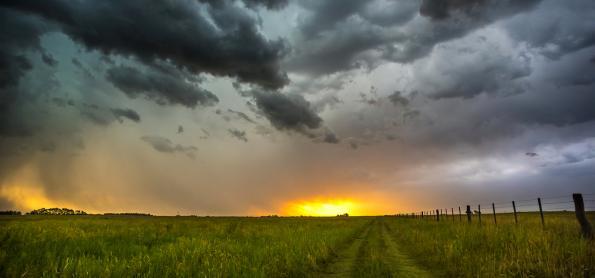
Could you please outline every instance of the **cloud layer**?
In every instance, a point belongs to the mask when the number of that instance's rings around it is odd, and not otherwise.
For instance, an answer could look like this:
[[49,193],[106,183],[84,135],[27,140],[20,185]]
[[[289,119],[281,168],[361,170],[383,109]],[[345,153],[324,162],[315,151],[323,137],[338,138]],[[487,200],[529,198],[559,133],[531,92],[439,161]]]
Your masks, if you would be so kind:
[[208,0],[158,1],[48,1],[2,1],[0,10],[0,208],[27,209],[28,199],[45,200],[48,205],[88,206],[97,211],[152,208],[157,213],[248,214],[275,213],[287,202],[320,197],[388,199],[385,214],[404,209],[476,199],[498,199],[550,193],[557,195],[591,190],[595,164],[593,139],[595,131],[595,3],[585,0],[364,1]]

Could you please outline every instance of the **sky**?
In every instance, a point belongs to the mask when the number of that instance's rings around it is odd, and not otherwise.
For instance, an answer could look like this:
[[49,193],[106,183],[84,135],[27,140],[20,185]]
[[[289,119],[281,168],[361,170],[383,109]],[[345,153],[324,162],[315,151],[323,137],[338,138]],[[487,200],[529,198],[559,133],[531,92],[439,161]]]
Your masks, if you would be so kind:
[[447,0],[443,1],[389,0],[233,0],[125,1],[9,0],[0,2],[0,209],[32,210],[42,207],[68,207],[94,212],[141,212],[165,215],[289,215],[332,214],[343,211],[358,215],[388,214],[473,203],[595,192],[595,2],[590,0]]

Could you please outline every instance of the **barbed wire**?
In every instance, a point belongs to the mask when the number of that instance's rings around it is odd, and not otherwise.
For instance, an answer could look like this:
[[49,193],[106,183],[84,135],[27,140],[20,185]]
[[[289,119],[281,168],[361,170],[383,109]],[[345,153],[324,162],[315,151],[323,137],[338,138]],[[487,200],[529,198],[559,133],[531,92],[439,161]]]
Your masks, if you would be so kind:
[[[472,212],[481,211],[481,214],[493,213],[494,209],[497,212],[503,213],[503,211],[513,213],[516,206],[516,212],[534,212],[539,211],[539,206],[538,199],[541,199],[542,210],[546,211],[550,211],[558,209],[563,209],[574,210],[572,195],[559,195],[555,196],[551,196],[528,199],[506,201],[491,202],[486,205],[484,200],[476,205],[469,205]],[[438,209],[441,216],[458,215],[466,214],[466,205],[456,205],[458,206],[448,208]],[[436,216],[436,209],[434,209],[416,211],[415,214],[419,214],[421,211],[425,215],[432,216]],[[595,199],[582,199],[585,204],[585,209],[594,209],[589,206],[595,203]],[[582,196],[595,196],[595,193],[587,193]],[[565,205],[565,204],[569,205],[568,207],[564,206],[556,206],[552,207],[552,205]],[[512,202],[514,201],[514,208]],[[459,207],[461,210],[459,213]]]

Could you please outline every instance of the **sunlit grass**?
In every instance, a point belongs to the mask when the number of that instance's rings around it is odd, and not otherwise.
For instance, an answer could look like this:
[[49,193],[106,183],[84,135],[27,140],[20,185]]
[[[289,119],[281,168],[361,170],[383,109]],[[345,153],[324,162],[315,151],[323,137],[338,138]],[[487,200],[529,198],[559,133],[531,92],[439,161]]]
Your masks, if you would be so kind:
[[[351,217],[283,217],[249,218],[87,216],[12,216],[0,217],[0,277],[81,276],[96,277],[167,276],[212,277],[309,277],[321,272],[341,251],[357,242],[361,243],[354,251],[355,260],[352,275],[363,277],[385,276],[414,277],[427,273],[437,277],[583,277],[585,268],[594,273],[595,257],[595,242],[581,238],[577,221],[572,213],[545,213],[546,227],[542,228],[538,213],[522,213],[516,226],[511,215],[498,215],[497,227],[488,216],[479,224],[476,217],[471,224],[445,216],[439,223],[430,219]],[[594,215],[590,215],[591,222],[595,223]]]
[[80,276],[101,277],[109,276],[114,277],[147,276],[163,277],[172,276],[201,277],[270,277],[305,276],[317,270],[334,252],[333,248],[348,240],[368,222],[369,218],[346,219],[332,218],[216,218],[170,217],[30,216],[0,218],[0,277]]
[[[485,215],[481,226],[476,216],[469,225],[465,217],[460,223],[459,218],[444,217],[440,222],[428,219],[391,218],[387,220],[393,236],[404,250],[422,266],[433,271],[435,276],[456,277],[584,277],[584,269],[589,269],[591,275],[595,275],[595,241],[586,240],[580,237],[578,223],[573,213],[545,213],[545,228],[542,228],[539,213],[522,213],[519,218],[519,224],[515,226],[513,215],[497,215],[498,224],[494,225],[492,216]],[[595,223],[595,215],[590,215],[591,222]]]

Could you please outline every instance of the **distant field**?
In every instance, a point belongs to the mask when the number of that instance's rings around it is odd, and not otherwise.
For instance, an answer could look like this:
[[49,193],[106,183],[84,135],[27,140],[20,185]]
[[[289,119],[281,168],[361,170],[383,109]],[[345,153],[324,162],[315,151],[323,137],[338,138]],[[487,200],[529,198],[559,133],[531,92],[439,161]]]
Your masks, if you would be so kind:
[[[386,217],[272,218],[125,217],[121,216],[0,216],[0,277],[78,276],[101,277],[143,276],[244,277],[492,277],[501,276],[524,277],[583,277],[586,268],[593,274],[595,263],[595,243],[580,238],[577,223],[572,213],[546,213],[546,229],[542,229],[538,214],[523,213],[521,224],[515,225],[511,215],[498,215],[499,225],[495,227],[486,214],[481,228],[475,219],[471,225],[448,218],[439,221]],[[591,222],[595,223],[594,215],[590,215]]]

